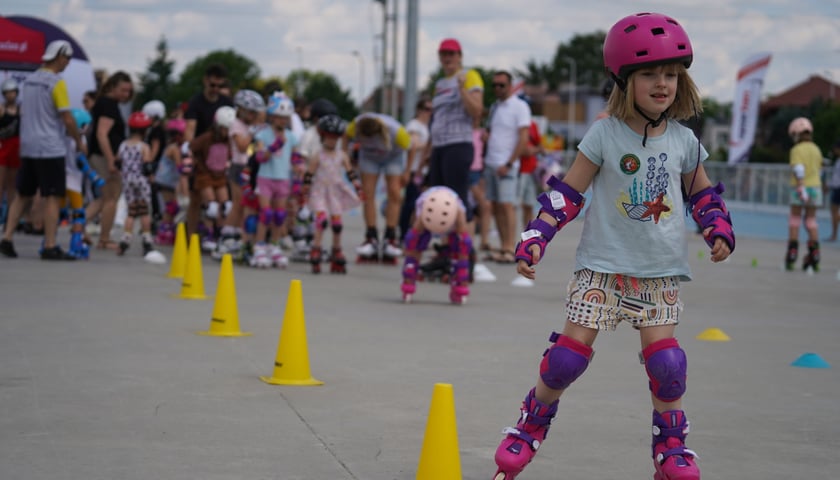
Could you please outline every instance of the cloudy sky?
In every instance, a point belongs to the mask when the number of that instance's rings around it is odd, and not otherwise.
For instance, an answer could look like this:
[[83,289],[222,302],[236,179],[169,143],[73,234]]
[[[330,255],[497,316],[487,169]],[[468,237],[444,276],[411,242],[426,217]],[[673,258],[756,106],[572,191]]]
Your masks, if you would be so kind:
[[[424,85],[429,74],[436,68],[436,48],[441,38],[453,36],[461,40],[467,65],[509,69],[522,68],[527,60],[550,61],[558,44],[569,40],[574,35],[606,30],[622,16],[640,11],[664,12],[682,22],[692,40],[695,56],[690,72],[704,94],[725,102],[732,101],[736,71],[744,59],[757,52],[769,51],[774,55],[765,83],[765,94],[778,93],[816,73],[840,82],[840,2],[833,0],[687,0],[651,1],[595,0],[587,2],[568,0],[420,0],[418,85]],[[356,98],[363,87],[366,96],[380,78],[373,57],[381,40],[376,38],[382,28],[382,4],[372,0],[94,0],[4,0],[1,15],[34,15],[61,26],[80,42],[95,68],[123,69],[135,74],[144,70],[161,35],[166,35],[178,72],[189,61],[212,50],[232,48],[257,62],[264,76],[283,76],[296,67],[331,72]],[[399,0],[398,58],[403,60],[405,0]],[[404,67],[398,64],[397,79],[402,82]]]

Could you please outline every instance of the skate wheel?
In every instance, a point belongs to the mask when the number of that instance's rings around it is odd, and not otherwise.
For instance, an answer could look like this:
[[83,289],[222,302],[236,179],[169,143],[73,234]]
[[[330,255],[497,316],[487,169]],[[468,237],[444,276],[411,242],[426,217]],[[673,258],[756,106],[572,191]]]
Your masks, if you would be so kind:
[[505,472],[496,472],[498,473],[494,476],[493,480],[506,480],[507,478],[507,476]]

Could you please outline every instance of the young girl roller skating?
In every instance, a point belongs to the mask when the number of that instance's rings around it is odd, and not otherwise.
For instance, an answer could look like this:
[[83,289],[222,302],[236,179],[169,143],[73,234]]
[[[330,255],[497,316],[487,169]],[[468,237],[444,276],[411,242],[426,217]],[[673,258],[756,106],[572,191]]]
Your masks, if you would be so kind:
[[147,176],[151,175],[152,159],[150,148],[143,140],[147,129],[152,125],[152,119],[142,112],[134,112],[128,118],[129,136],[118,148],[117,157],[120,161],[125,200],[128,205],[128,215],[125,220],[123,236],[118,246],[117,255],[123,256],[131,244],[135,217],[140,220],[141,225],[143,252],[144,256],[153,251],[151,228],[151,189]]
[[432,235],[448,235],[448,241],[450,260],[450,301],[455,304],[465,304],[469,293],[469,255],[472,248],[472,240],[467,230],[466,209],[459,197],[452,189],[444,186],[435,186],[425,191],[416,201],[415,220],[405,239],[405,258],[403,268],[403,281],[401,288],[404,302],[410,303],[416,291],[416,284],[419,272],[419,260],[423,252],[428,246]]
[[673,335],[683,307],[678,295],[681,281],[691,279],[687,258],[683,188],[694,219],[701,226],[714,263],[725,260],[736,246],[728,210],[720,196],[723,186],[712,187],[701,162],[708,156],[691,131],[675,121],[696,115],[701,106],[698,91],[687,72],[694,54],[687,34],[676,20],[661,14],[645,13],[626,17],[614,25],[607,34],[603,50],[606,69],[617,84],[608,101],[609,117],[597,121],[582,139],[577,157],[562,181],[553,176],[548,183],[552,190],[539,196],[540,214],[526,226],[516,250],[517,272],[529,279],[535,279],[535,266],[544,255],[547,244],[559,230],[577,216],[583,204],[583,191],[592,186],[592,195],[576,257],[575,272],[567,290],[566,319],[562,334],[553,333],[540,365],[537,385],[525,396],[517,426],[503,430],[506,435],[496,451],[497,480],[510,480],[516,477],[532,459],[545,438],[563,392],[587,369],[593,354],[592,346],[599,330],[614,330],[623,319],[639,330],[653,406],[652,454],[656,480],[696,480],[700,478],[694,452],[684,446],[689,425],[680,400],[686,388],[686,355]]
[[820,176],[823,156],[819,148],[812,140],[813,126],[808,118],[798,117],[790,123],[788,132],[794,143],[790,153],[790,163],[792,171],[790,195],[789,240],[785,263],[785,268],[789,271],[794,269],[798,254],[798,239],[803,216],[808,236],[808,252],[803,259],[802,270],[815,272],[819,271],[820,251],[818,225],[816,215],[817,206],[822,205],[822,188]]
[[175,230],[174,219],[180,209],[177,200],[176,192],[180,177],[179,168],[182,162],[181,149],[186,122],[181,118],[169,120],[165,123],[167,143],[164,147],[155,175],[155,181],[164,203],[162,211],[162,218],[157,230],[156,243],[160,245],[170,245],[174,244]]
[[[331,264],[330,269],[331,273],[346,273],[346,260],[341,248],[342,213],[361,204],[357,192],[360,187],[359,180],[350,163],[348,156],[342,151],[336,148],[340,137],[345,133],[346,123],[336,115],[327,115],[318,120],[318,129],[322,142],[322,148],[314,157],[310,158],[308,169],[304,176],[304,191],[309,191],[308,206],[315,214],[315,232],[311,247],[310,258],[313,273],[320,273],[320,264],[322,260],[322,237],[328,221],[333,233],[333,244],[330,258]],[[353,187],[344,180],[344,174],[352,182]]]

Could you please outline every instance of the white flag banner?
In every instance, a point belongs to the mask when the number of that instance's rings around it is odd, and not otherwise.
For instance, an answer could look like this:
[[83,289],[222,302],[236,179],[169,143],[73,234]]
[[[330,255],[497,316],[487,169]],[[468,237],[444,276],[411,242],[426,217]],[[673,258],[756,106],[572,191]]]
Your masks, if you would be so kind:
[[758,109],[763,81],[771,59],[771,53],[758,53],[747,59],[737,73],[736,93],[733,102],[732,121],[730,134],[728,164],[734,164],[746,161],[754,140],[758,116]]

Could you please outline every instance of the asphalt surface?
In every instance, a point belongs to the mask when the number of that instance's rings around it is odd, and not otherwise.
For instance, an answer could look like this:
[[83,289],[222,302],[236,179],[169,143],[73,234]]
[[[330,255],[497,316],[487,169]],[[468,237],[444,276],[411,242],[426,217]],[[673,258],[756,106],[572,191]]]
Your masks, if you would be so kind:
[[[415,479],[434,383],[453,384],[463,479],[490,479],[495,471],[493,456],[503,428],[516,422],[520,401],[535,382],[538,364],[552,329],[562,329],[564,295],[581,226],[578,220],[556,237],[540,267],[535,287],[512,287],[513,266],[488,264],[498,281],[474,284],[467,306],[449,305],[446,285],[420,283],[413,305],[400,302],[398,267],[350,264],[347,276],[312,275],[307,264],[294,263],[285,270],[256,270],[234,267],[241,328],[253,337],[213,338],[194,334],[209,327],[214,300],[194,301],[170,298],[181,290],[179,281],[166,278],[169,266],[143,263],[137,242],[124,258],[98,250],[85,262],[51,263],[37,260],[38,238],[22,236],[14,238],[21,258],[0,260],[0,479],[165,479],[402,480]],[[840,439],[840,248],[825,248],[820,274],[780,271],[784,243],[741,236],[734,256],[724,264],[710,264],[705,244],[696,236],[689,239],[694,281],[683,284],[684,320],[676,332],[689,358],[689,380],[684,404],[693,427],[687,445],[698,452],[704,479],[747,479],[838,478]],[[563,398],[548,440],[519,479],[653,478],[650,451],[650,406],[646,375],[637,358],[638,334],[625,325],[598,338],[594,363]],[[301,279],[311,373],[325,385],[316,387],[270,386],[258,378],[272,373],[291,279]],[[205,256],[202,265],[206,292],[214,296],[220,265]],[[833,366],[827,369],[796,368],[790,363],[810,351]],[[346,249],[363,236],[359,216],[347,218]],[[732,338],[727,342],[704,342],[694,337],[709,328],[719,328]]]

